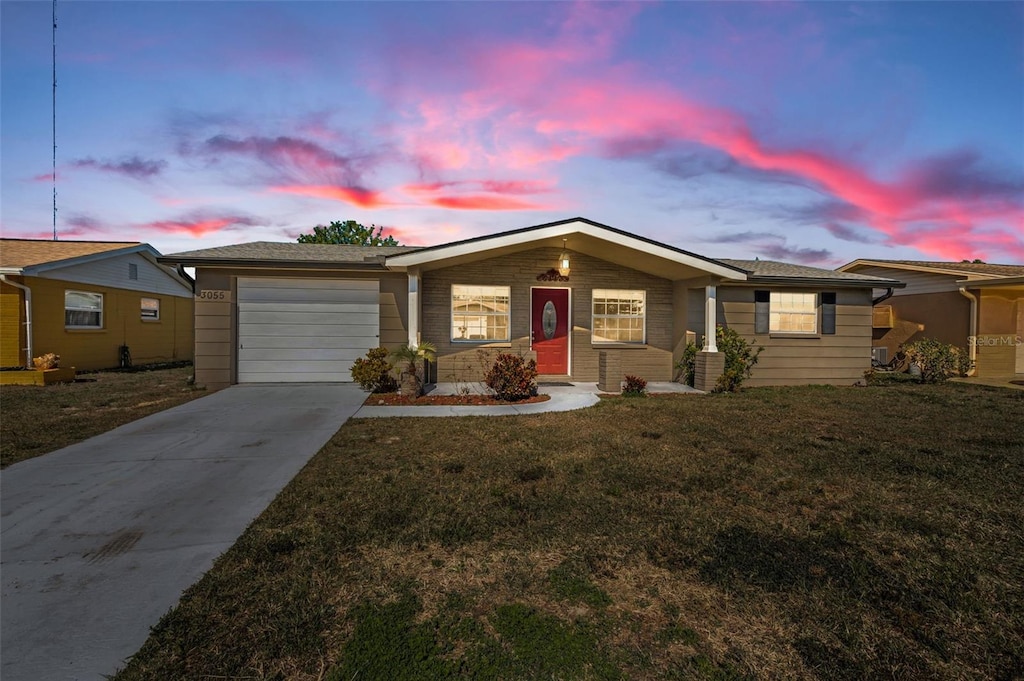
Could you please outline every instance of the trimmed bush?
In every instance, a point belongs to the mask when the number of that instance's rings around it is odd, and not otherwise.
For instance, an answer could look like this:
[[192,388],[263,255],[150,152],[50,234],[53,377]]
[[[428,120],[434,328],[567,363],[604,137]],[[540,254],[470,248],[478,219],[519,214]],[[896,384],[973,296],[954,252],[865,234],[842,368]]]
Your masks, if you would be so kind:
[[628,396],[643,397],[647,395],[647,381],[640,377],[633,375],[626,375],[623,388],[623,395]]
[[759,354],[765,349],[761,345],[756,348],[732,328],[718,326],[716,330],[716,343],[719,351],[725,354],[725,369],[723,374],[716,383],[715,392],[736,392],[746,378],[750,377],[753,366],[757,363]]
[[[716,329],[716,343],[719,351],[725,355],[725,368],[723,374],[716,383],[715,392],[736,392],[744,380],[750,376],[753,366],[757,363],[759,354],[765,349],[760,345],[756,348],[733,329],[718,325]],[[694,386],[696,358],[699,348],[695,343],[688,343],[677,366],[687,385]]]
[[526,361],[523,357],[509,353],[502,353],[497,355],[493,364],[485,374],[484,382],[494,393],[499,400],[508,401],[516,401],[525,399],[537,395],[537,387],[536,380],[537,372],[535,360]]
[[393,365],[387,361],[389,350],[384,347],[368,350],[366,359],[362,358],[356,359],[351,370],[352,378],[365,390],[374,393],[394,392],[398,386],[397,382],[392,373]]
[[939,383],[944,382],[953,376],[964,376],[969,368],[969,354],[957,347],[929,338],[925,338],[908,344],[904,348],[910,362],[921,368],[921,383]]

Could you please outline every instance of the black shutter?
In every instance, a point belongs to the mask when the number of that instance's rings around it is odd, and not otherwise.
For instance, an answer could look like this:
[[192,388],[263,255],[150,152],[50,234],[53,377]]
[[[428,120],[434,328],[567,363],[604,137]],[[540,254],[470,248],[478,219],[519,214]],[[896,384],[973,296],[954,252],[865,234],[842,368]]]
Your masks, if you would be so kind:
[[836,292],[823,292],[821,295],[822,319],[822,334],[836,334]]
[[770,292],[766,290],[755,290],[754,294],[755,300],[755,319],[754,328],[755,334],[765,334],[769,333],[770,312]]

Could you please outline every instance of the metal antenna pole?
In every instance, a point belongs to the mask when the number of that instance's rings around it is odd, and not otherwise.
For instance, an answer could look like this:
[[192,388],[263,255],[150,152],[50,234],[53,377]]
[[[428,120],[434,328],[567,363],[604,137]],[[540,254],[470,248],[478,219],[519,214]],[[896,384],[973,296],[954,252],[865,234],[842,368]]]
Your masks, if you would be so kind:
[[56,90],[57,86],[56,73],[56,31],[57,27],[56,14],[56,10],[57,0],[53,0],[52,7],[52,67],[53,71],[52,88],[52,141],[53,145],[52,168],[53,206],[53,240],[57,241],[57,198],[56,175],[56,153],[57,149],[56,140]]

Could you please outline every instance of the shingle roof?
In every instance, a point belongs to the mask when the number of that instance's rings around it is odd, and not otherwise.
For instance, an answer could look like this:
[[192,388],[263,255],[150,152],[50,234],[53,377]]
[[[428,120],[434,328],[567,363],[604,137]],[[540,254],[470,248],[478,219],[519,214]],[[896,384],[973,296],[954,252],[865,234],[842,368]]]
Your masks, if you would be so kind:
[[160,259],[164,262],[207,261],[246,261],[270,263],[293,262],[332,264],[349,264],[380,263],[384,257],[417,250],[419,247],[399,246],[367,246],[332,244],[313,244],[282,242],[269,242],[261,241],[168,254]]
[[988,263],[928,261],[865,259],[855,261],[863,264],[894,265],[968,275],[985,275],[997,277],[1017,277],[1024,276],[1024,265],[992,264]]
[[22,268],[110,251],[125,249],[143,245],[139,242],[60,241],[4,238],[0,240],[0,268]]
[[724,258],[718,258],[719,261],[746,271],[752,278],[804,279],[857,282],[876,282],[880,286],[890,286],[895,280],[885,278],[800,265],[767,260],[744,260]]

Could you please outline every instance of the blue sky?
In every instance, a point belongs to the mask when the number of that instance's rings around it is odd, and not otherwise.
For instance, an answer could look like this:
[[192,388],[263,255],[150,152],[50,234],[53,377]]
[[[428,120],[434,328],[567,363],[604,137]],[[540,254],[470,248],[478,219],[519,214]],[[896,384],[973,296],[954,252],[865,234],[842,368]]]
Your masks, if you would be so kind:
[[[768,258],[830,266],[862,257],[1024,262],[1024,3],[975,2],[825,3],[608,3],[60,2],[58,6],[57,56],[58,234],[65,239],[143,240],[166,253],[254,240],[291,240],[316,224],[344,218],[383,226],[406,244],[432,244],[580,215],[710,256]],[[6,1],[1,4],[0,227],[4,236],[47,237],[51,232],[51,4]]]

